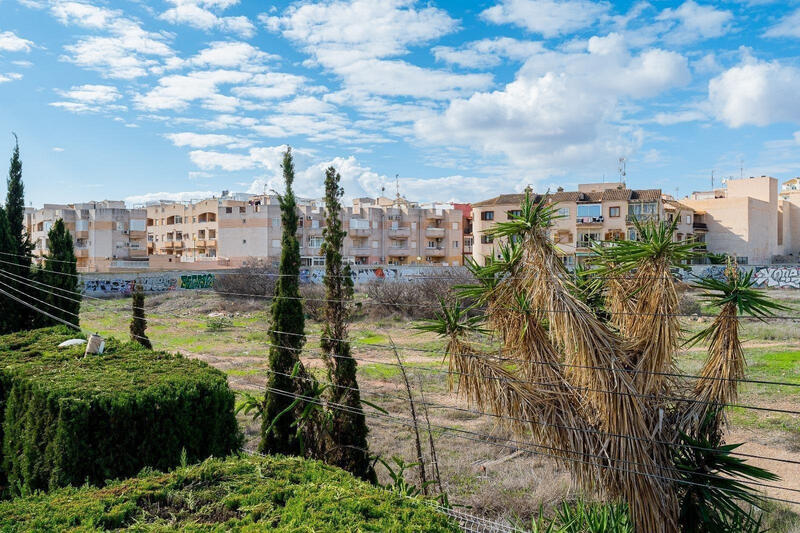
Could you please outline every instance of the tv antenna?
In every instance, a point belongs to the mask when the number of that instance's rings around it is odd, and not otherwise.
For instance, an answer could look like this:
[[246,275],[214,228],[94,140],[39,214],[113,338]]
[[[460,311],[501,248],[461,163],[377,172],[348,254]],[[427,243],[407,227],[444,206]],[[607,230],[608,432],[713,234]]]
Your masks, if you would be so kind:
[[619,171],[620,182],[624,182],[625,181],[626,173],[626,158],[624,157],[619,157],[618,162],[618,173]]
[[743,179],[743,158],[740,157],[739,161],[740,165],[740,179]]
[[711,175],[711,189],[713,192],[714,188],[714,171],[712,168]]
[[399,174],[396,174],[395,177],[396,191],[396,195],[397,199],[400,199],[399,184]]

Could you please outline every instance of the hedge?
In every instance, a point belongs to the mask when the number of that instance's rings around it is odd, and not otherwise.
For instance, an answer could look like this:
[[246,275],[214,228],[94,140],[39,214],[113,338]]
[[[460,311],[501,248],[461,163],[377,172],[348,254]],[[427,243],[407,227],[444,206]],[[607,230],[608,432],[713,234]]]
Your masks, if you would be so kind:
[[57,349],[60,342],[76,336],[62,326],[0,336],[0,411],[2,422],[2,473],[7,494],[16,495],[67,485],[102,484],[108,480],[133,476],[144,467],[167,469],[179,464],[183,450],[188,460],[195,461],[212,456],[225,456],[240,448],[242,439],[234,414],[234,395],[229,388],[224,374],[204,363],[168,353],[149,351],[135,343],[107,340],[105,354],[83,357],[84,346]]
[[322,532],[361,531],[402,532],[406,531],[449,532],[460,531],[454,522],[420,500],[413,500],[368,484],[335,467],[298,458],[242,456],[225,459],[209,459],[197,465],[179,467],[169,474],[147,471],[135,478],[111,484],[103,488],[66,488],[0,503],[0,531],[58,531],[89,532],[110,530],[219,532],[236,531]]

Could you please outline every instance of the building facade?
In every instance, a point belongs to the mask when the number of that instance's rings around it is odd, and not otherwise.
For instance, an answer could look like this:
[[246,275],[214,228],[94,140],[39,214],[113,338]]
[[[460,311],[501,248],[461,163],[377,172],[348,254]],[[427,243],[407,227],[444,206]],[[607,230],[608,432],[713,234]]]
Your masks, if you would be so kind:
[[788,180],[779,194],[777,179],[767,176],[727,180],[725,187],[711,191],[696,192],[680,202],[695,210],[707,228],[706,244],[709,252],[724,254],[736,257],[740,264],[770,264],[774,262],[797,261],[800,250],[800,195],[795,193],[796,181]]
[[[544,200],[557,208],[557,216],[553,221],[549,234],[560,253],[566,266],[570,267],[583,262],[592,255],[590,248],[593,242],[634,239],[638,236],[633,221],[670,220],[676,216],[682,217],[675,232],[675,238],[681,240],[694,238],[695,232],[694,212],[691,208],[663,196],[660,189],[649,189],[639,190],[626,188],[624,183],[580,184],[577,191],[565,191],[560,188],[557,192],[545,195],[532,194],[534,201]],[[473,204],[473,231],[476,239],[473,248],[473,258],[483,265],[486,257],[498,253],[497,243],[485,232],[495,224],[511,219],[512,215],[519,214],[524,194],[507,194]]]
[[[161,202],[147,207],[147,245],[152,264],[159,267],[186,268],[198,267],[215,268],[239,267],[249,261],[258,260],[278,263],[281,250],[281,216],[278,198],[268,195],[258,195],[242,199],[225,196],[193,203]],[[463,261],[463,213],[449,204],[417,204],[401,198],[361,198],[353,200],[353,206],[343,208],[343,226],[348,233],[344,244],[343,257],[354,264],[391,264],[460,265]],[[298,231],[303,266],[324,266],[324,258],[321,253],[326,214],[321,201],[302,199],[298,201],[299,226]]]
[[73,238],[78,270],[82,272],[106,272],[116,270],[134,270],[148,267],[146,240],[146,211],[142,209],[127,209],[123,201],[111,201],[107,201],[65,205],[53,204],[45,204],[42,209],[29,210],[27,214],[27,232],[34,246],[33,255],[36,262],[41,263],[49,251],[48,233],[57,219],[62,219]]

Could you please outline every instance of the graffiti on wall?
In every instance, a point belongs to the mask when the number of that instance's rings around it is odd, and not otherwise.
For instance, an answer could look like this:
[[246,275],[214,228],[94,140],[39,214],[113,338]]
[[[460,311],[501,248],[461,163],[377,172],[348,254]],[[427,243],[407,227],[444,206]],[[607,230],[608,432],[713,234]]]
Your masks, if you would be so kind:
[[[351,276],[355,284],[361,284],[377,280],[408,281],[419,279],[427,273],[434,271],[439,274],[448,271],[443,267],[405,266],[392,267],[380,266],[360,266],[356,265],[351,267]],[[324,278],[325,272],[324,268],[304,268],[300,270],[300,283],[308,283],[321,284]],[[453,270],[466,271],[462,267],[452,267],[448,270]]]
[[757,269],[753,276],[756,286],[760,287],[800,289],[800,267],[796,266],[776,266],[774,267],[764,267]]
[[215,276],[211,273],[204,274],[200,274],[180,275],[180,288],[185,289],[209,289],[213,288]]
[[142,286],[145,292],[165,292],[177,289],[177,280],[168,276],[151,276],[137,279],[110,279],[102,278],[98,279],[84,278],[83,281],[82,292],[86,294],[119,295],[128,295],[133,291],[134,287],[137,282]]

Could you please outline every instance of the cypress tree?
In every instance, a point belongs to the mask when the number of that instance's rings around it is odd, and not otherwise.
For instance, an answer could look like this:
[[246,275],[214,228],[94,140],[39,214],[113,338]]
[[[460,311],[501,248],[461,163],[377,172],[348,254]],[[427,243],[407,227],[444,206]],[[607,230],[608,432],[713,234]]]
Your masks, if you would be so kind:
[[[22,168],[18,140],[15,134],[15,145],[10,162],[5,209],[9,232],[11,238],[9,250],[2,254],[2,270],[23,278],[23,282],[19,280],[12,281],[7,278],[3,282],[17,290],[8,291],[17,296],[23,295],[30,292],[29,281],[31,277],[31,245],[25,229],[24,186],[22,180]],[[9,298],[2,298],[0,302],[7,315],[6,320],[10,331],[16,331],[32,328],[33,312],[27,307]]]
[[137,282],[134,287],[132,295],[132,319],[130,325],[131,340],[139,343],[146,348],[152,350],[152,344],[146,334],[147,323],[144,310],[145,298],[144,292],[141,284]]
[[324,281],[326,291],[325,322],[321,347],[326,357],[332,386],[331,403],[347,405],[348,410],[334,409],[332,415],[331,449],[327,451],[326,461],[349,471],[360,478],[373,482],[378,481],[369,459],[367,436],[368,431],[362,408],[356,375],[357,365],[351,354],[351,346],[347,339],[348,332],[347,327],[351,312],[350,300],[353,296],[353,282],[349,265],[343,265],[342,248],[346,236],[341,219],[343,190],[340,184],[341,177],[334,167],[328,167],[325,177],[326,226],[323,231],[324,240],[321,251],[325,258],[326,271]]
[[[12,256],[6,255],[11,253],[12,246],[12,242],[9,223],[4,208],[0,206],[0,260],[6,261]],[[0,312],[0,335],[12,332],[12,327],[11,312]],[[17,303],[12,300],[0,294],[0,304],[4,310],[9,308],[5,306],[10,302]],[[0,277],[0,280],[7,284],[10,279],[6,277]],[[1,263],[0,271],[6,271],[5,264]],[[6,289],[4,285],[0,285],[0,288]]]
[[308,378],[299,357],[305,341],[303,307],[299,292],[300,246],[297,238],[298,218],[296,199],[293,191],[294,167],[291,149],[287,148],[282,165],[285,188],[284,194],[278,196],[281,211],[282,231],[280,264],[271,309],[272,324],[270,338],[269,364],[272,371],[269,376],[262,415],[262,436],[259,449],[262,453],[279,453],[287,455],[303,455],[303,444],[298,438],[295,424],[298,414],[304,407],[303,403],[297,404],[291,394],[302,394],[308,387],[301,380]]
[[49,288],[47,300],[51,305],[45,310],[61,319],[77,326],[79,325],[79,319],[81,294],[78,289],[77,260],[74,251],[73,238],[62,219],[57,219],[48,233],[49,253],[45,259],[44,269],[41,273],[41,280],[51,287],[55,287],[59,289]]

